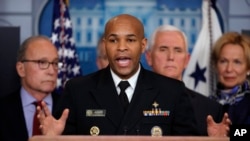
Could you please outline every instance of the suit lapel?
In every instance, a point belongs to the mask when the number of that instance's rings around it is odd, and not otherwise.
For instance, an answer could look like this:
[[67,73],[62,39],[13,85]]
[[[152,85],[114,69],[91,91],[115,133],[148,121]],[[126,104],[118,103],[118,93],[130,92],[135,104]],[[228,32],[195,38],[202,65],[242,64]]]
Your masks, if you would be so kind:
[[102,72],[102,74],[98,77],[100,77],[104,78],[100,80],[97,85],[97,89],[92,90],[91,92],[99,105],[100,103],[100,107],[104,108],[106,108],[101,110],[106,110],[106,117],[111,120],[111,121],[116,127],[120,127],[119,132],[123,131],[122,127],[125,125],[129,128],[130,128],[136,124],[143,116],[143,111],[146,110],[150,110],[154,101],[155,98],[158,94],[158,89],[154,88],[152,84],[151,83],[150,77],[146,75],[146,71],[142,68],[138,78],[136,87],[134,92],[133,97],[125,114],[123,112],[122,106],[119,100],[117,92],[110,72],[109,67]]
[[[28,134],[25,122],[24,114],[22,106],[21,98],[19,93],[17,93],[13,95],[15,97],[10,99],[15,99],[12,104],[10,104],[8,109],[10,110],[8,111],[12,111],[11,113],[9,112],[9,117],[15,117],[12,119],[12,123],[8,126],[13,126],[8,129],[18,129],[16,130],[10,131],[14,134],[12,135],[20,136],[17,138],[23,139],[28,138]],[[11,100],[10,101],[11,103]],[[13,133],[14,132],[16,133]]]
[[52,115],[55,115],[56,113],[56,106],[58,101],[61,96],[60,94],[53,92],[52,95],[52,101],[53,99],[52,108]]
[[109,67],[107,67],[100,76],[100,77],[104,78],[100,80],[97,85],[97,89],[91,91],[96,100],[99,105],[100,103],[100,107],[105,108],[101,110],[106,110],[106,114],[105,116],[112,121],[112,122],[115,126],[119,126],[122,118],[123,116],[123,112],[120,101],[119,100],[117,92],[110,72]]
[[126,125],[128,129],[132,128],[143,116],[143,111],[146,110],[150,110],[152,109],[152,105],[156,96],[158,95],[159,91],[158,89],[154,88],[152,84],[151,85],[151,81],[149,78],[146,74],[145,70],[142,68],[138,79],[137,81],[137,85],[133,95],[133,97],[130,104],[129,105],[127,113],[126,113],[122,123],[121,124],[121,129],[120,129],[122,132],[123,128],[122,130],[123,125]]

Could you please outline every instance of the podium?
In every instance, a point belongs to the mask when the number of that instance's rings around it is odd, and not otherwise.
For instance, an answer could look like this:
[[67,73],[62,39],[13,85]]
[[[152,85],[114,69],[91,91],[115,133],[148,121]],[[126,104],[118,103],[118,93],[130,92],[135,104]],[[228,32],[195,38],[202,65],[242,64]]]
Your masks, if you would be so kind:
[[160,137],[142,136],[87,136],[81,135],[83,136],[78,135],[78,136],[61,135],[59,136],[34,136],[29,139],[29,141],[229,141],[229,137],[216,137],[198,136],[164,136]]

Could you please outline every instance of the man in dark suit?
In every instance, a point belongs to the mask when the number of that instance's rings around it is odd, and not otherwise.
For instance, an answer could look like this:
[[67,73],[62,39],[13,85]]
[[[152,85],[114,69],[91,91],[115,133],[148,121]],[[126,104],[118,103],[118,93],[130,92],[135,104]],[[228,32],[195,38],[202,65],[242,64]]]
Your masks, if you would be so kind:
[[[183,32],[176,27],[169,25],[164,25],[157,28],[153,33],[150,39],[149,44],[146,53],[146,57],[148,64],[152,67],[153,71],[165,76],[173,78],[182,81],[182,73],[186,67],[189,61],[188,44],[186,36]],[[192,104],[194,110],[194,114],[197,122],[197,128],[199,132],[199,135],[205,136],[209,135],[210,136],[223,136],[227,133],[229,128],[228,125],[230,122],[228,118],[227,113],[220,124],[216,124],[213,120],[213,117],[216,122],[220,122],[223,116],[222,105],[206,97],[205,96],[187,88],[184,89],[189,98]],[[208,124],[207,121],[207,116],[208,118]]]
[[[55,120],[47,110],[46,106],[43,102],[44,111],[39,114],[41,122],[44,135],[66,134],[83,135],[150,135],[154,136],[169,135],[196,135],[194,115],[191,104],[187,96],[184,92],[184,84],[180,81],[162,76],[144,69],[140,62],[140,56],[144,51],[147,44],[147,40],[144,36],[143,24],[135,17],[127,14],[123,14],[115,17],[108,21],[105,27],[104,40],[106,50],[109,63],[108,67],[94,73],[81,77],[69,80],[66,84],[61,101],[58,106],[59,112],[58,120]],[[123,92],[119,95],[121,89],[119,87],[120,81],[128,81],[129,85],[125,92],[126,96],[122,96]],[[59,119],[59,117],[65,108],[67,108],[66,113],[65,110]],[[58,128],[63,126],[66,120],[65,128]],[[127,98],[128,106],[125,103]]]
[[19,50],[16,65],[16,69],[20,77],[22,87],[14,92],[14,93],[6,95],[7,96],[0,99],[0,141],[27,141],[30,136],[35,135],[33,132],[33,120],[36,109],[34,102],[41,101],[45,101],[50,109],[54,112],[54,105],[58,98],[56,94],[51,94],[56,86],[58,66],[58,55],[56,47],[52,44],[49,38],[42,36],[33,36],[24,41]]

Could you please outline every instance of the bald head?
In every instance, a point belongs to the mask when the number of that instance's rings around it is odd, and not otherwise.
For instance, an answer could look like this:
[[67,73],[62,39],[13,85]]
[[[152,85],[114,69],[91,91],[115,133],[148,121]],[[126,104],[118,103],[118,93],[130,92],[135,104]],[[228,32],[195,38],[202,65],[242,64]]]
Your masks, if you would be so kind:
[[139,69],[140,63],[139,64],[141,55],[145,50],[147,44],[147,40],[144,36],[144,30],[143,25],[140,20],[133,16],[127,14],[124,14],[114,17],[108,21],[105,27],[104,38],[105,39],[103,39],[106,52],[110,67],[113,71],[116,74],[122,79],[127,79],[134,75],[137,71]]
[[[105,30],[104,34],[105,38],[109,36],[109,35],[113,33],[110,33],[112,27],[113,29],[114,27],[114,25],[119,25],[120,23],[125,24],[132,27],[136,27],[134,28],[137,29],[138,33],[137,35],[141,37],[139,38],[144,38],[144,28],[142,22],[140,20],[133,16],[128,14],[123,14],[116,16],[112,18],[106,23]],[[118,26],[117,26],[115,27],[120,27]]]

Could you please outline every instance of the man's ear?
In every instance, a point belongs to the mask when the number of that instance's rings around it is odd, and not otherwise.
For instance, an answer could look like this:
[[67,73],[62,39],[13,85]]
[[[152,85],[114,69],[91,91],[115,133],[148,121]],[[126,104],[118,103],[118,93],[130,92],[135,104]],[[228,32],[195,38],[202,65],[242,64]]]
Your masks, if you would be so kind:
[[146,50],[145,53],[145,57],[148,65],[151,66],[152,66],[152,62],[151,53],[149,50]]
[[188,53],[187,52],[185,64],[185,68],[187,68],[188,65],[190,60],[191,55]]
[[24,77],[25,75],[25,71],[24,64],[21,62],[17,62],[16,64],[16,68],[17,72],[20,77]]
[[142,41],[141,46],[142,44],[142,52],[140,53],[144,53],[146,51],[147,43],[147,38],[143,38]]

